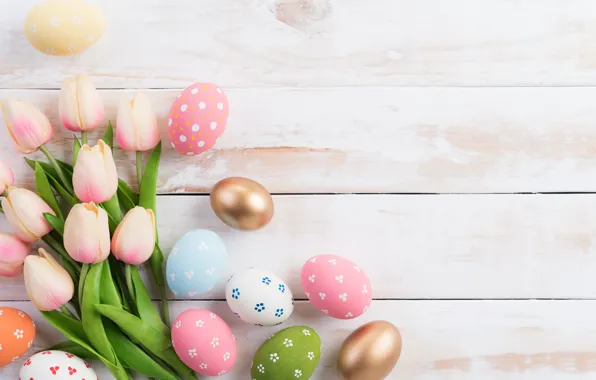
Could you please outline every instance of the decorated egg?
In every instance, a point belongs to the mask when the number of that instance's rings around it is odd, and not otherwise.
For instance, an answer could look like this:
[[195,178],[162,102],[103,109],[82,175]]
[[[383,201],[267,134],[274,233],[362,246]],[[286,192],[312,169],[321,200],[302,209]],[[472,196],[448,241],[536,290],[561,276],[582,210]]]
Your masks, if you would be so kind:
[[25,22],[25,35],[33,47],[43,53],[59,56],[65,56],[79,53],[88,48],[101,38],[104,33],[106,26],[105,15],[101,9],[82,0],[43,0],[36,4],[30,11]]
[[174,349],[179,358],[189,367],[200,374],[207,376],[215,376],[222,375],[230,371],[235,364],[237,353],[236,341],[229,327],[224,320],[214,313],[204,309],[188,309],[177,317],[172,328],[172,341]]
[[320,255],[311,258],[304,265],[301,272],[301,284],[309,300],[315,307],[334,318],[343,319],[353,319],[363,314],[369,308],[372,298],[372,291],[370,281],[362,269],[351,261],[336,255]]
[[174,101],[169,112],[168,123],[168,136],[173,148],[181,154],[193,156],[206,151],[213,147],[225,129],[230,108],[224,91],[216,85],[209,83],[195,83],[184,90]]
[[27,352],[30,347],[32,346],[36,331],[34,321],[24,312],[14,308],[2,306],[0,310],[0,368],[18,359]]
[[197,229],[189,232],[182,236],[174,245],[167,259],[166,272],[169,287],[176,296],[182,298],[190,298],[204,294],[212,289],[225,268],[227,261],[226,248],[222,239],[213,231],[202,229]]
[[265,380],[298,379],[306,380],[310,378],[314,372],[320,359],[321,349],[321,342],[320,338],[313,328],[305,326],[294,326],[281,330],[268,339],[257,351],[254,356],[251,371],[251,378],[254,380]]
[[78,357],[69,353],[62,351],[52,350],[54,351],[45,351],[35,354],[25,361],[20,370],[19,375],[19,379],[44,379],[61,380],[84,379],[98,379],[97,375],[90,365]]
[[242,272],[234,275],[229,281],[226,287],[226,299],[230,308],[239,318],[245,322],[258,325],[265,326],[277,325],[287,320],[293,311],[294,303],[291,291],[286,283],[277,276],[270,272],[260,269],[254,268],[250,268]]

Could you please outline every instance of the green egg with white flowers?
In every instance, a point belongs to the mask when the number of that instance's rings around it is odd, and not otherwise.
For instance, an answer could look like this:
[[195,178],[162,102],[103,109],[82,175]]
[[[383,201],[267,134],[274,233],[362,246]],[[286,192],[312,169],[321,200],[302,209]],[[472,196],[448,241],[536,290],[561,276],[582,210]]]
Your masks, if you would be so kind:
[[279,331],[269,338],[257,351],[254,356],[251,371],[251,378],[255,380],[309,380],[315,371],[319,361],[321,353],[321,339],[314,329],[307,326],[294,326]]

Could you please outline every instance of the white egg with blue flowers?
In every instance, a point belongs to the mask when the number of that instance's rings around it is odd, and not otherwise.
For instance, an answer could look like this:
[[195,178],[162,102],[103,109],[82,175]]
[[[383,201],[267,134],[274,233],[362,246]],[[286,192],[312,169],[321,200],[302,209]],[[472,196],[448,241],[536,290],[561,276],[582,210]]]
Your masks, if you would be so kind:
[[227,263],[227,252],[223,240],[213,231],[202,229],[198,229],[189,232],[182,236],[174,245],[167,260],[166,271],[168,286],[175,296],[181,298],[192,298],[206,293],[214,287],[224,270]]
[[261,326],[269,326],[281,324],[288,319],[293,311],[294,303],[292,293],[287,284],[280,278],[274,274],[265,270],[254,268],[250,268],[240,273],[233,275],[228,282],[226,289],[226,299],[230,308],[239,318],[245,322]]

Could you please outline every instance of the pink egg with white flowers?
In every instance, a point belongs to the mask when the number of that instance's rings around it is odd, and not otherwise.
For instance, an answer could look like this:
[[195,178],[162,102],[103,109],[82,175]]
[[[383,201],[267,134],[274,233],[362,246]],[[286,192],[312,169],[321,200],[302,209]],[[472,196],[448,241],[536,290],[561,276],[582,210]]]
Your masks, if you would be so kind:
[[334,318],[341,319],[353,319],[365,313],[372,302],[372,291],[370,281],[362,269],[351,261],[336,255],[319,255],[309,259],[304,265],[301,272],[301,284],[308,298],[313,305],[324,313]]
[[205,309],[189,309],[178,316],[172,327],[172,341],[174,349],[179,358],[189,367],[200,374],[207,376],[218,376],[228,373],[233,367],[236,361],[237,353],[237,347],[235,339],[228,325],[217,314]]
[[195,83],[184,90],[173,102],[168,117],[168,137],[173,148],[181,154],[193,156],[206,151],[212,148],[225,130],[230,110],[228,100],[223,90],[215,84],[209,83]]

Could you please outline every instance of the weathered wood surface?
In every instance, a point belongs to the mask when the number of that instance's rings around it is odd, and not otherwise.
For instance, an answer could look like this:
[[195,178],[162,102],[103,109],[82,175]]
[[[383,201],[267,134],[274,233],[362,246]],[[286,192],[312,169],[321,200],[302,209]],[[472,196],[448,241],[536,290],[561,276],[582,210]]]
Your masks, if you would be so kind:
[[83,55],[63,58],[44,56],[29,45],[23,33],[24,19],[35,0],[5,1],[0,17],[0,88],[57,88],[64,77],[84,71],[99,76],[98,85],[108,88],[162,88],[183,87],[196,80],[211,81],[224,87],[287,86],[419,86],[596,85],[596,52],[592,46],[596,31],[596,4],[591,0],[449,0],[373,0],[363,3],[359,0],[237,0],[233,1],[205,0],[198,6],[195,0],[162,1],[158,0],[92,0],[103,8],[108,20],[108,28],[103,38]]

